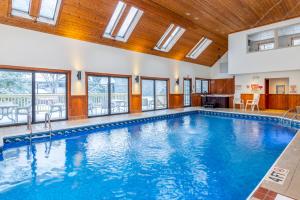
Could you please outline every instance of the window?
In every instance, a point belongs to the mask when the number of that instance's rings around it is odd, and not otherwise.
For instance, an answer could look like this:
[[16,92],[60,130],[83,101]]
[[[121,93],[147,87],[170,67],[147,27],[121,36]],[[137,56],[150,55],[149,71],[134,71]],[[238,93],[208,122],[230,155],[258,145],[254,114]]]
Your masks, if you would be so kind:
[[38,19],[38,21],[51,24],[56,24],[57,17],[58,15],[61,2],[61,0],[42,0],[41,3],[40,11]]
[[274,49],[275,45],[275,34],[274,30],[267,30],[269,31],[265,31],[249,35],[248,38],[248,51],[251,52],[265,51],[266,50]]
[[204,94],[208,94],[209,92],[209,80],[201,79],[197,79],[195,80],[196,88],[196,93]]
[[142,110],[145,111],[153,110],[166,109],[168,106],[168,89],[167,84],[168,86],[168,80],[164,80],[146,79],[142,79]]
[[117,33],[118,34],[114,34],[116,28],[126,8],[126,4],[123,2],[119,1],[111,18],[105,30],[103,37],[114,39],[119,41],[126,42],[143,14],[143,11],[135,7],[131,7],[123,23]]
[[26,18],[31,18],[31,16],[29,15],[31,0],[12,0],[12,15]]
[[262,51],[274,49],[274,42],[270,42],[272,43],[265,43],[259,44],[259,51]]
[[184,106],[191,106],[191,87],[192,89],[191,84],[191,79],[184,79],[184,89],[183,87],[184,91]]
[[299,46],[300,44],[300,38],[292,38],[292,46]]
[[46,112],[51,114],[51,120],[56,120],[67,119],[67,73],[55,73],[28,71],[6,70],[0,70],[0,126],[16,124],[26,124],[28,115],[31,115],[34,122],[44,121]]
[[67,114],[66,109],[67,111],[67,98],[66,100],[67,94],[67,78],[66,74],[52,73],[48,73],[43,72],[39,73],[35,73],[35,107],[34,111],[36,121],[45,121],[45,113],[51,112],[51,119],[55,120],[60,119],[66,119]]
[[200,41],[195,45],[197,46],[194,46],[192,50],[188,53],[186,57],[190,58],[195,59],[212,43],[212,40],[208,39],[209,38],[202,37]]
[[[37,21],[39,22],[51,24],[53,25],[56,24],[60,6],[61,6],[61,0],[41,0],[40,11],[39,9],[39,14],[37,17]],[[30,13],[31,3],[35,3],[38,1],[32,0],[12,0],[12,15],[21,17],[33,20],[36,19],[32,16],[30,16]]]
[[175,44],[178,40],[183,34],[185,31],[185,29],[179,26],[175,26],[174,24],[171,24],[162,37],[159,41],[154,48],[154,49],[165,52],[169,52],[171,49]]
[[108,115],[122,113],[129,113],[129,78],[125,77],[101,76],[88,75],[87,80],[88,78],[88,114],[90,117],[95,116]]

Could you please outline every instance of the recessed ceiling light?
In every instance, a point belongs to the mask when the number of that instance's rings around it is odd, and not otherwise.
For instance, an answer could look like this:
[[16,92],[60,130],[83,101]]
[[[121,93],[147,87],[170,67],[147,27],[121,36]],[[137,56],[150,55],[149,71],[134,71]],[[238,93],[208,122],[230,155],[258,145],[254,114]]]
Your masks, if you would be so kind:
[[194,20],[199,20],[199,17],[195,17]]
[[188,12],[184,13],[188,16],[190,16],[192,14]]

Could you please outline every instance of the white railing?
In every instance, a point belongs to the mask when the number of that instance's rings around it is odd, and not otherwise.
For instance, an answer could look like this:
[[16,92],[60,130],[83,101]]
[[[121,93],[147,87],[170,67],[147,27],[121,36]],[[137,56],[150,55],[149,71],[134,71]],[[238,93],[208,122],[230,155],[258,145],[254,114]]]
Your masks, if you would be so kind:
[[[44,112],[49,110],[49,106],[52,105],[56,104],[60,104],[64,105],[66,101],[66,95],[64,94],[37,94],[36,97],[36,108],[38,112]],[[30,94],[0,94],[0,103],[7,103],[9,102],[17,105],[20,107],[30,107],[32,104],[32,95]]]
[[[89,100],[89,104],[101,104],[108,101],[108,95],[106,94],[100,94],[90,93],[88,94]],[[124,93],[112,93],[111,99],[114,100],[120,100],[127,101],[128,99],[128,94]]]

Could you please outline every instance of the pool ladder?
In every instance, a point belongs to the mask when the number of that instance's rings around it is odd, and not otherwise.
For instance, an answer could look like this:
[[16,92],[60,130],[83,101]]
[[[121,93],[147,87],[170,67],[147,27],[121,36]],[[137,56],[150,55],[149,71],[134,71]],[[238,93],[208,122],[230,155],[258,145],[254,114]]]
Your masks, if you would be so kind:
[[[294,120],[295,120],[299,113],[298,107],[295,108],[297,109],[290,109],[285,112],[281,117],[281,124],[284,124],[284,120],[289,120],[289,124],[291,127]],[[291,117],[287,116],[293,111],[295,111],[297,112],[294,112],[292,116]]]
[[[46,113],[45,115],[45,119],[44,128],[48,128],[49,132],[49,137],[51,140],[52,134],[52,128],[51,119],[51,115],[50,113]],[[27,130],[29,130],[30,134],[29,140],[30,138],[30,144],[32,143],[32,139],[36,138],[40,138],[37,136],[33,137],[32,122],[32,116],[29,114],[27,117]]]

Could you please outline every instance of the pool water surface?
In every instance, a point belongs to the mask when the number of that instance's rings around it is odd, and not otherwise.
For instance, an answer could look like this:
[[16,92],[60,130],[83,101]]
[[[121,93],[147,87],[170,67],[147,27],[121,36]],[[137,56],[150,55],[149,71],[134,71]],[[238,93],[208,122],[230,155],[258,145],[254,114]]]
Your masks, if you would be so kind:
[[3,153],[3,161],[0,161],[0,200],[50,200],[66,199],[70,200],[93,199],[204,199],[212,200],[225,199],[246,199],[296,133],[295,129],[285,127],[269,122],[212,116],[205,116],[198,113],[164,120],[150,122],[64,139],[41,143],[36,143],[31,146],[24,146],[6,149]]

